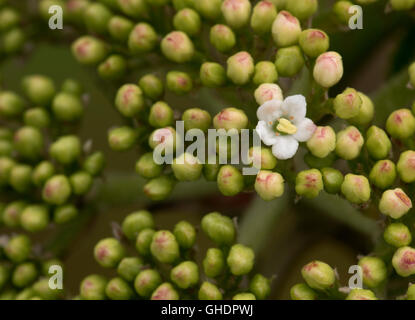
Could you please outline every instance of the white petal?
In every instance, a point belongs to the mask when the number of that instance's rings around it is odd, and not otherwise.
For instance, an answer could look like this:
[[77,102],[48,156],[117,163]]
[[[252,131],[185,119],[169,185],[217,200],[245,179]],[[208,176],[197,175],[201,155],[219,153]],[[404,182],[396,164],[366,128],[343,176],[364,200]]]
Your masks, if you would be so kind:
[[297,124],[297,131],[293,136],[294,138],[300,142],[304,142],[309,140],[311,138],[315,131],[317,127],[313,122],[312,120],[308,118],[304,118],[301,122]]
[[272,148],[272,152],[275,157],[279,159],[284,160],[292,158],[296,153],[298,149],[299,144],[297,140],[292,136],[290,135],[281,136],[283,135],[277,137],[277,141],[275,143]]
[[272,122],[273,122],[282,116],[282,101],[278,99],[274,99],[266,102],[260,106],[257,110],[257,116],[259,120],[264,121],[267,123]]
[[282,108],[284,115],[285,116],[295,124],[299,123],[301,121],[305,118],[306,114],[306,106],[307,106],[305,97],[302,95],[295,95],[286,98],[283,103]]
[[275,133],[269,125],[267,125],[265,121],[259,121],[256,127],[256,131],[263,142],[265,144],[269,146],[270,146],[276,143],[278,137],[277,137]]

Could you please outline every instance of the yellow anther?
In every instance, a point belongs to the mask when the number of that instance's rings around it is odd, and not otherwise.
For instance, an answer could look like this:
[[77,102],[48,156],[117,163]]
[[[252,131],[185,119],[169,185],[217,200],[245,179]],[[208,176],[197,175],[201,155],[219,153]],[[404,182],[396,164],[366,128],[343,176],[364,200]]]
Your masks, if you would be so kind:
[[297,129],[295,125],[294,125],[288,120],[284,118],[281,118],[276,128],[278,131],[283,133],[291,135],[296,133],[297,131]]

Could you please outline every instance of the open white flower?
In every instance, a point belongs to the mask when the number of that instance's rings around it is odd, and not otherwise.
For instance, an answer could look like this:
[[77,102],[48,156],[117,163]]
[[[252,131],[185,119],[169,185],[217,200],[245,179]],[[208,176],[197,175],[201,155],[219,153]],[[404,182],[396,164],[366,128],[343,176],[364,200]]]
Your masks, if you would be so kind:
[[291,158],[296,154],[300,142],[304,142],[310,139],[316,129],[316,126],[311,119],[306,118],[306,101],[304,96],[300,95],[294,95],[287,98],[283,101],[276,99],[268,101],[261,105],[257,111],[257,116],[259,121],[256,127],[257,132],[264,144],[272,147],[272,152],[276,158],[283,160]]

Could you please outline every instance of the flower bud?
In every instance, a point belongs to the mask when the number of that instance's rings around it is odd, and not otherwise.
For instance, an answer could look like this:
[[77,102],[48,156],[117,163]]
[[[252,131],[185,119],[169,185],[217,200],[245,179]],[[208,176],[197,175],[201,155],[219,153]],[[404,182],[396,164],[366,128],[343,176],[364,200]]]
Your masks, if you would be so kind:
[[325,158],[335,149],[336,145],[336,135],[333,129],[329,126],[318,126],[315,131],[313,135],[307,142],[307,147],[313,155],[319,158]]
[[238,169],[231,165],[225,165],[220,168],[218,173],[217,180],[218,187],[221,193],[226,196],[233,196],[241,192],[244,188],[244,179],[242,175]]
[[334,110],[337,116],[343,119],[349,119],[355,117],[359,114],[360,108],[362,104],[362,100],[356,90],[352,88],[348,88],[341,93],[337,95],[335,99],[333,100],[333,104]]
[[137,237],[135,245],[137,250],[141,255],[146,256],[150,254],[150,248],[152,240],[153,237],[155,232],[153,229],[147,228],[143,230],[141,230]]
[[184,32],[178,31],[173,31],[165,36],[161,42],[161,49],[166,58],[174,62],[179,63],[184,63],[189,61],[193,58],[194,52],[194,46],[192,42],[189,38]]
[[80,288],[80,295],[82,299],[87,300],[105,300],[106,298],[105,290],[108,282],[102,275],[90,275],[85,278],[81,283]]
[[255,85],[259,85],[265,83],[273,83],[277,81],[278,79],[278,74],[276,69],[275,64],[269,61],[261,61],[256,64],[253,78],[253,82]]
[[406,296],[407,300],[415,300],[415,286],[414,284],[410,284],[408,288]]
[[0,127],[0,139],[3,140],[9,140],[11,141],[13,137],[13,131],[11,129],[3,127]]
[[175,284],[182,289],[187,289],[194,286],[198,284],[199,278],[199,274],[198,267],[196,263],[192,261],[186,261],[181,263],[172,269],[170,275],[171,281]]
[[225,263],[225,258],[223,253],[220,249],[216,248],[209,248],[206,253],[206,255],[204,259],[203,260],[203,269],[206,276],[210,278],[214,278],[220,276],[224,271],[226,266]]
[[154,178],[160,176],[163,170],[163,166],[156,164],[154,161],[152,152],[148,152],[140,157],[140,158],[137,162],[135,168],[136,172],[141,176],[149,179]]
[[316,198],[323,189],[323,184],[322,175],[320,171],[316,169],[308,169],[310,170],[305,170],[298,173],[296,179],[296,184],[295,189],[297,194],[301,196],[305,196],[307,198]]
[[381,189],[385,189],[391,186],[394,182],[396,178],[396,169],[395,165],[392,161],[388,160],[381,160],[376,162],[371,171],[369,177],[370,182],[374,184],[377,187]]
[[249,157],[254,160],[252,160],[252,163],[255,168],[257,163],[261,163],[258,169],[271,170],[275,168],[277,164],[277,160],[273,154],[270,148],[260,147],[251,147],[249,150]]
[[361,151],[361,149],[364,143],[364,139],[360,132],[355,126],[350,126],[345,129],[340,131],[337,133],[336,150],[336,154],[340,157],[346,160],[352,160],[358,157]]
[[174,114],[172,108],[166,103],[162,101],[159,101],[152,105],[152,106],[150,110],[149,120],[149,124],[154,127],[157,127],[162,128],[170,125],[173,124],[174,118]]
[[78,137],[73,135],[66,135],[68,136],[63,136],[59,138],[50,146],[49,151],[51,157],[55,159],[59,163],[64,165],[68,165],[74,163],[80,158],[81,154],[81,145],[80,141]]
[[299,37],[301,33],[301,27],[300,23],[296,17],[292,16],[289,12],[285,11],[280,11],[277,16],[272,25],[272,33],[273,39],[275,43],[278,47],[285,47],[294,45],[298,43]]
[[152,74],[147,74],[140,78],[139,83],[138,83],[140,87],[146,96],[154,100],[158,99],[163,93],[164,90],[162,81],[156,76]]
[[155,201],[162,200],[166,199],[171,193],[173,190],[174,186],[174,182],[170,177],[164,176],[159,176],[161,177],[154,178],[147,183],[144,187],[143,190],[146,195],[146,196]]
[[118,265],[117,270],[118,275],[126,281],[131,282],[133,282],[138,274],[139,274],[144,264],[140,257],[126,257],[122,259]]
[[117,16],[112,16],[108,23],[107,27],[108,31],[112,38],[121,42],[126,43],[132,30],[134,26],[132,22],[128,19],[122,16],[121,16],[115,15]]
[[154,150],[157,146],[162,145],[164,148],[165,153],[173,152],[176,147],[176,132],[174,128],[170,127],[165,127],[167,128],[161,128],[154,131],[152,133],[149,138],[148,142],[150,147]]
[[176,29],[184,32],[190,36],[195,36],[200,32],[201,26],[201,20],[199,14],[194,10],[189,8],[185,8],[178,11],[175,15],[173,19],[173,24]]
[[162,230],[155,233],[153,237],[150,249],[153,256],[160,262],[169,264],[174,262],[178,259],[180,255],[178,242],[173,234],[169,231],[165,230]]
[[7,157],[12,155],[13,149],[13,145],[11,141],[1,139],[0,142],[0,157],[5,156]]
[[266,170],[261,170],[258,174],[255,181],[255,190],[262,199],[266,201],[270,201],[279,197],[284,193],[284,179],[279,173]]
[[323,87],[328,88],[333,86],[339,82],[343,75],[343,68],[342,57],[338,53],[333,51],[329,51],[322,54],[317,58],[313,71],[313,76],[316,82]]
[[409,109],[400,109],[391,113],[386,122],[386,129],[389,134],[393,137],[399,139],[405,139],[410,137],[414,135],[415,131],[415,118]]
[[196,239],[196,231],[194,227],[189,222],[185,221],[181,221],[175,225],[173,233],[176,238],[178,243],[181,248],[188,249],[192,247],[195,243]]
[[104,60],[105,56],[107,55],[108,51],[106,44],[100,40],[94,37],[90,36],[82,36],[75,41],[72,45],[72,52],[75,57],[80,63],[90,65],[95,65]]
[[371,157],[375,159],[383,159],[387,157],[391,149],[392,145],[390,140],[384,130],[383,130],[376,126],[371,126],[368,130],[366,134],[366,147]]
[[386,228],[383,235],[384,239],[388,244],[398,248],[400,247],[407,246],[411,243],[412,239],[412,237],[411,233],[409,229],[405,224],[401,223],[390,223]]
[[83,195],[87,193],[90,189],[92,185],[92,177],[88,172],[84,171],[78,171],[71,175],[69,178],[72,188],[73,194],[78,195]]
[[49,277],[44,277],[34,283],[32,287],[34,292],[34,297],[32,297],[32,299],[36,300],[55,300],[62,299],[62,290],[60,289],[52,289],[49,285]]
[[127,66],[127,62],[123,56],[117,54],[113,54],[100,64],[98,68],[98,74],[104,79],[113,80],[121,78],[125,74]]
[[276,55],[275,64],[278,74],[283,77],[292,77],[299,73],[303,67],[305,62],[303,56],[302,52],[298,46],[293,46],[289,47],[282,48],[278,50]]
[[46,181],[42,191],[42,196],[44,201],[51,204],[60,205],[67,201],[71,194],[71,188],[70,183],[67,177],[63,175],[54,175]]
[[11,171],[15,163],[11,158],[7,157],[0,157],[0,185],[3,186],[8,184]]
[[73,94],[64,92],[60,92],[54,97],[52,104],[52,110],[55,117],[58,121],[68,122],[77,121],[82,117],[84,110],[81,100],[79,97]]
[[44,145],[44,141],[43,136],[40,130],[34,127],[26,126],[21,128],[14,134],[14,146],[16,150],[19,154],[21,156],[25,159],[31,160],[36,159],[42,154]]
[[413,62],[410,66],[408,71],[409,73],[410,83],[415,89],[415,62]]
[[85,159],[83,165],[83,170],[84,170],[93,176],[96,176],[101,173],[105,165],[105,161],[104,156],[102,152],[94,152]]
[[312,58],[315,58],[327,51],[329,47],[329,38],[327,34],[323,31],[318,29],[308,29],[301,32],[299,39],[299,43],[302,50],[306,55]]
[[3,32],[14,27],[18,25],[20,21],[20,14],[13,8],[7,7],[5,7],[1,9],[0,14],[0,32]]
[[348,24],[352,15],[349,11],[350,7],[353,6],[353,3],[349,1],[345,1],[341,0],[342,1],[337,1],[333,6],[333,11],[337,19],[343,24]]
[[110,146],[110,148],[116,151],[123,151],[128,150],[133,147],[133,146],[136,142],[137,138],[137,131],[132,128],[127,126],[122,126],[124,127],[115,128],[109,131],[108,140],[108,142]]
[[18,235],[12,236],[4,248],[4,252],[8,259],[15,263],[20,263],[28,259],[31,252],[32,248],[31,242],[28,236],[21,234],[23,235]]
[[283,94],[281,89],[277,84],[269,83],[263,83],[256,89],[254,94],[257,104],[260,105],[270,100],[274,100],[276,99],[282,101],[283,99]]
[[387,277],[387,272],[385,263],[379,258],[375,257],[368,256],[360,259],[358,264],[363,271],[363,281],[364,285],[370,288],[375,288],[379,286]]
[[22,201],[14,201],[9,204],[3,209],[2,216],[2,221],[6,227],[13,228],[18,227],[20,224],[20,218],[21,214],[26,206],[26,203]]
[[254,72],[254,63],[253,59],[249,53],[245,51],[242,51],[235,54],[228,58],[227,63],[227,76],[231,79],[234,84],[238,85],[242,85],[247,84],[250,80]]
[[30,188],[31,186],[31,182],[32,168],[28,165],[20,164],[16,164],[12,169],[10,173],[9,182],[9,183],[13,188],[15,190],[18,192],[23,193],[27,192]]
[[72,204],[68,204],[64,205],[56,206],[53,214],[53,219],[56,224],[63,224],[68,222],[74,219],[79,213],[78,209],[73,205]]
[[212,62],[206,62],[202,64],[200,71],[200,79],[202,83],[204,86],[213,88],[217,87],[221,87],[226,81],[226,74],[225,70],[220,64]]
[[219,245],[228,245],[232,244],[235,238],[235,227],[232,220],[228,217],[223,215],[217,212],[213,212],[204,216],[202,220],[201,225],[203,230],[208,236],[212,240]]
[[415,1],[411,0],[390,0],[389,2],[393,10],[400,11],[406,10],[410,10],[414,8],[415,6]]
[[0,45],[1,45],[2,51],[7,54],[13,54],[19,52],[23,47],[25,43],[26,39],[26,35],[24,31],[20,28],[17,27],[3,33]]
[[12,275],[12,281],[13,285],[19,288],[23,288],[28,286],[33,282],[34,282],[37,276],[38,276],[38,272],[35,264],[31,262],[28,262],[17,265]]
[[125,15],[138,19],[147,18],[148,14],[148,8],[146,0],[117,0],[117,3],[119,8]]
[[379,208],[380,212],[384,214],[389,216],[394,219],[399,219],[409,211],[412,207],[412,203],[411,199],[407,196],[403,190],[399,188],[391,189],[383,192],[381,199],[379,203]]
[[261,300],[265,300],[270,295],[271,289],[271,281],[262,275],[260,274],[256,274],[252,279],[249,286],[249,290],[255,295],[256,299]]
[[23,119],[25,125],[41,129],[49,127],[51,121],[50,118],[49,113],[44,109],[40,107],[35,107],[37,108],[32,108],[27,110],[24,114]]
[[222,0],[198,0],[194,2],[195,9],[205,18],[208,19],[213,20],[219,17],[221,13],[221,8]]
[[118,110],[123,116],[128,117],[134,117],[143,110],[144,106],[144,100],[142,90],[137,85],[131,84],[125,84],[117,92],[115,100],[115,104]]
[[29,287],[24,289],[14,296],[14,300],[32,300],[35,296],[36,294],[32,287]]
[[127,300],[131,299],[134,295],[134,293],[132,289],[128,283],[123,279],[118,277],[112,279],[107,283],[105,291],[107,297],[112,300]]
[[48,226],[49,220],[49,212],[47,207],[43,205],[30,205],[25,208],[22,212],[20,216],[20,221],[22,228],[30,232],[37,232],[43,230]]
[[272,2],[265,0],[266,1],[261,1],[256,4],[253,10],[250,23],[252,30],[256,33],[261,34],[265,34],[271,32],[272,25],[277,15],[277,11],[274,4]]
[[397,274],[403,277],[407,277],[411,275],[415,274],[415,251],[412,247],[406,246],[398,249],[397,250],[394,254],[392,260],[392,264]]
[[184,153],[174,160],[172,166],[173,172],[176,178],[180,181],[191,181],[196,180],[200,177],[202,172],[203,166],[198,159],[191,154],[187,153]]
[[25,103],[23,99],[19,96],[13,92],[9,91],[4,91],[0,92],[0,116],[7,118],[15,117],[19,115],[23,112]]
[[41,75],[33,75],[29,76],[25,76],[22,82],[22,87],[24,91],[26,96],[28,97],[30,101],[37,105],[44,106],[50,103],[52,99],[55,94],[55,86],[52,80],[48,77]]
[[353,124],[363,126],[369,124],[372,120],[374,116],[374,107],[373,103],[369,97],[364,94],[360,92],[358,92],[359,95],[362,100],[362,102],[358,115],[352,118],[348,119],[349,122]]
[[318,7],[318,1],[316,0],[289,0],[286,4],[286,9],[299,19],[304,20],[312,16],[317,11]]
[[154,228],[154,220],[150,212],[143,210],[139,210],[141,211],[134,212],[130,214],[123,220],[122,227],[123,234],[130,240],[134,240],[139,233],[143,230],[147,228]]
[[183,122],[184,120],[184,127],[186,131],[193,129],[199,129],[205,132],[207,131],[210,126],[212,121],[211,118],[210,114],[206,111],[202,109],[198,108],[190,108],[192,109],[188,109],[183,113],[182,118]]
[[218,287],[213,284],[209,282],[205,281],[206,282],[203,282],[199,290],[198,295],[198,299],[201,300],[222,300],[223,297],[221,292],[218,288]]
[[409,150],[402,153],[401,154],[398,161],[397,166],[397,170],[399,174],[401,180],[406,183],[411,183],[415,181],[415,151]]
[[221,7],[221,11],[227,25],[234,29],[239,29],[246,25],[249,21],[250,16],[251,12],[251,4],[249,0],[223,0]]
[[[210,30],[210,42],[218,51],[223,52],[227,52],[232,49],[235,45],[236,44],[236,40],[235,35],[231,28],[225,25],[221,24],[218,24],[213,26]],[[199,2],[201,1],[197,1],[197,3]]]
[[100,3],[91,3],[86,8],[84,12],[84,22],[88,30],[100,34],[105,34],[107,31],[107,27],[108,23],[112,16],[111,11],[104,5]]
[[370,290],[355,288],[356,289],[352,289],[348,295],[347,294],[346,300],[377,300],[377,299],[374,293]]
[[135,289],[138,294],[142,297],[147,298],[151,296],[151,295],[157,287],[161,284],[162,280],[160,274],[155,270],[151,269],[147,269],[140,272],[135,279],[134,284]]
[[[10,268],[8,265],[4,264],[0,264],[0,288],[3,291],[4,287],[7,283],[10,277]],[[0,296],[2,299],[3,297],[3,292],[2,293]]]
[[371,190],[368,179],[364,176],[360,175],[348,174],[345,177],[343,182],[341,186],[341,191],[345,198],[352,203],[359,204],[366,202],[370,199]]
[[236,244],[231,247],[227,260],[227,264],[232,274],[238,276],[248,274],[252,270],[254,262],[255,255],[252,249],[241,244]]
[[206,163],[205,165],[204,163],[203,172],[204,178],[208,181],[217,181],[217,177],[220,169],[220,164],[217,162],[213,164]]
[[193,87],[193,83],[191,78],[188,73],[177,71],[171,71],[167,73],[166,80],[166,85],[168,89],[169,90],[177,94],[183,94],[187,93],[191,91]]
[[325,290],[329,289],[333,287],[336,281],[335,273],[333,269],[327,264],[323,262],[315,260],[309,263],[302,268],[301,273],[308,286],[313,289],[320,290]]
[[179,295],[178,293],[170,283],[165,282],[158,287],[156,289],[151,296],[151,300],[179,300]]
[[122,245],[117,239],[113,238],[106,238],[98,242],[94,248],[94,256],[96,261],[102,266],[108,268],[113,268],[117,266],[119,262],[123,259],[125,255],[125,251]]
[[256,298],[254,294],[250,293],[241,293],[234,295],[232,299],[233,300],[256,300]]
[[72,94],[76,96],[80,96],[83,94],[84,90],[82,84],[81,84],[77,81],[73,79],[67,78],[63,83],[61,87],[61,92],[64,92]]
[[304,283],[300,283],[295,285],[290,289],[290,296],[292,300],[316,300],[317,298],[317,294],[309,287],[305,284]]
[[132,54],[136,54],[149,52],[153,50],[157,46],[158,42],[158,36],[156,32],[150,24],[143,22],[141,22],[135,25],[128,38],[128,46]]

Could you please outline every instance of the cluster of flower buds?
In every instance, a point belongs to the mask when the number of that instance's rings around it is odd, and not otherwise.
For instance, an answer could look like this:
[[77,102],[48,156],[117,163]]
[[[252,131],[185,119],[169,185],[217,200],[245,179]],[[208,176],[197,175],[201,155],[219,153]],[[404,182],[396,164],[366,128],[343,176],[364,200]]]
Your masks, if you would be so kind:
[[[128,215],[123,221],[118,235],[100,240],[94,248],[94,258],[100,266],[114,270],[114,276],[110,278],[97,274],[93,274],[85,277],[80,286],[80,292],[77,298],[85,300],[102,300],[106,299],[117,300],[147,299],[158,300],[198,299],[203,300],[219,300],[223,299],[246,300],[265,299],[269,296],[271,289],[271,280],[258,273],[254,273],[254,265],[255,255],[252,249],[236,242],[236,229],[233,220],[217,212],[213,212],[204,216],[201,222],[201,229],[214,245],[203,253],[196,250],[197,231],[192,224],[184,220],[177,223],[172,230],[157,230],[152,214],[144,209]],[[199,266],[195,257],[202,258]]]
[[20,13],[15,9],[7,4],[7,1],[0,1],[0,57],[9,55],[14,54],[20,51],[23,47],[25,43],[26,36],[25,32],[22,27],[22,18]]

